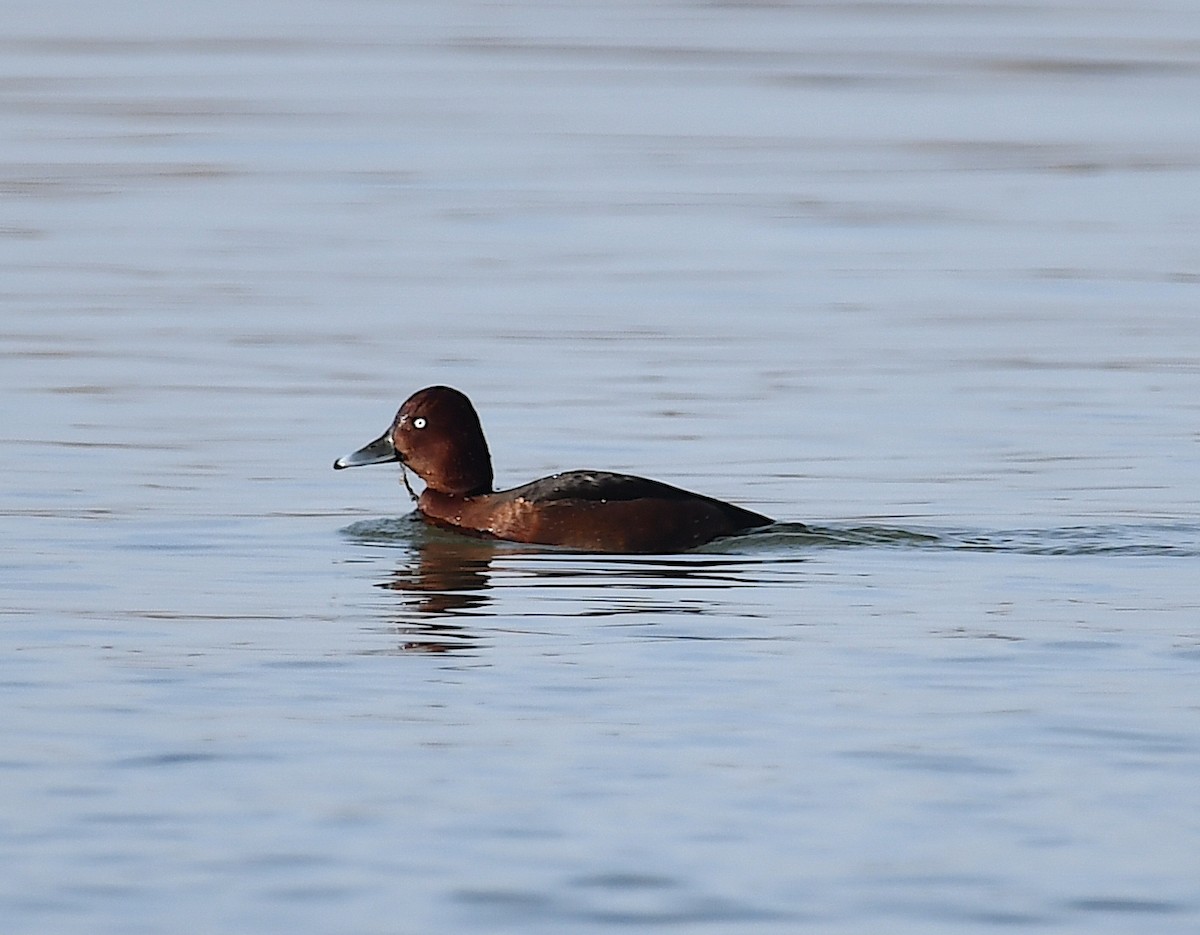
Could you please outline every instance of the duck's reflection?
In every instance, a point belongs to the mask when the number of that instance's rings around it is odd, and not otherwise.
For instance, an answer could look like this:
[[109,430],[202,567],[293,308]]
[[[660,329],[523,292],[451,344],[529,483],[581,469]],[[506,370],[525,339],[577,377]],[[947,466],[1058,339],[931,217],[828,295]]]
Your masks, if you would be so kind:
[[[664,556],[581,553],[470,537],[432,527],[410,517],[403,520],[373,521],[356,525],[347,531],[364,544],[386,544],[393,555],[403,556],[376,585],[396,598],[385,602],[379,631],[402,636],[403,642],[378,652],[471,654],[487,646],[487,634],[496,632],[496,606],[503,597],[516,616],[643,619],[647,627],[661,627],[665,618],[695,617],[713,614],[736,617],[757,614],[756,604],[738,597],[763,584],[794,581],[794,575],[778,567],[808,560],[804,554],[765,556],[708,550]],[[706,631],[688,638],[715,638]]]
[[455,620],[485,613],[492,601],[489,581],[492,563],[498,551],[497,543],[454,535],[436,533],[413,542],[413,560],[396,567],[385,581],[379,582],[376,586],[397,594],[401,605],[393,620],[393,628],[412,637],[398,648],[405,652],[460,652],[479,648],[480,640],[470,627]]

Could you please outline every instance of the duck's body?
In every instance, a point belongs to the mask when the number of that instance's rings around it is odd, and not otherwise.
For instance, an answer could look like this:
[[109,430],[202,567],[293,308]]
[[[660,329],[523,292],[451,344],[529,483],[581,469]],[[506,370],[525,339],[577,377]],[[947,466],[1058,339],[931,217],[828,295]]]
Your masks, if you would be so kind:
[[467,396],[449,387],[431,387],[417,392],[402,406],[389,430],[374,442],[334,463],[335,469],[398,460],[418,474],[427,484],[417,503],[418,512],[429,522],[473,534],[508,540],[610,552],[673,552],[773,522],[770,518],[724,502],[649,479],[600,471],[574,471],[557,474],[505,491],[493,491],[491,460],[477,415]]
[[770,518],[662,483],[634,476],[592,471],[573,471],[547,477],[510,490],[469,497],[455,497],[427,487],[419,499],[418,508],[426,518],[438,524],[510,540],[612,552],[665,552],[682,550],[744,529],[771,523]]

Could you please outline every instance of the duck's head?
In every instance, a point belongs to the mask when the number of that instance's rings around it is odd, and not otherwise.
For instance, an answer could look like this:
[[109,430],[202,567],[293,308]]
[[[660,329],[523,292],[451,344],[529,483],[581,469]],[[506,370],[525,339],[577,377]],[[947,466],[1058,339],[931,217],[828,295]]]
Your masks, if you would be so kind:
[[491,458],[477,413],[466,395],[448,386],[432,386],[416,392],[400,408],[391,426],[382,436],[356,451],[334,462],[335,469],[398,461],[415,472],[431,489],[456,496],[470,496],[491,492],[493,480]]

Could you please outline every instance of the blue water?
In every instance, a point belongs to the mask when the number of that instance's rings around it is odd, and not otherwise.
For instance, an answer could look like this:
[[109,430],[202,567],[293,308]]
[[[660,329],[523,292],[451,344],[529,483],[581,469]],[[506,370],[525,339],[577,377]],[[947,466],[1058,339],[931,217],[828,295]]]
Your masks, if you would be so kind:
[[[272,3],[177,8],[61,3],[5,11],[0,63],[0,506],[6,547],[0,559],[0,915],[5,933],[857,932],[1193,932],[1200,928],[1200,434],[1200,120],[1200,14],[1191,3],[1016,4]],[[334,474],[332,459],[378,435],[407,394],[432,382],[459,386],[479,408],[502,487],[573,467],[628,471],[738,502],[780,523],[682,556],[612,556],[465,539],[418,524],[393,466]]]

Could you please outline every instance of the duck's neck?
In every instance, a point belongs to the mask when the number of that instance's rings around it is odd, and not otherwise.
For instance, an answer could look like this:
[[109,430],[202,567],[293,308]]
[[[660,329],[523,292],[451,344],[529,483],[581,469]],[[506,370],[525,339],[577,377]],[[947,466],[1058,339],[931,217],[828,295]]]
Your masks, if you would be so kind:
[[428,471],[417,471],[427,478],[432,477],[436,479],[436,486],[443,495],[457,497],[468,497],[486,494],[492,492],[493,478],[490,456],[485,442],[481,435],[469,445],[456,446]]

